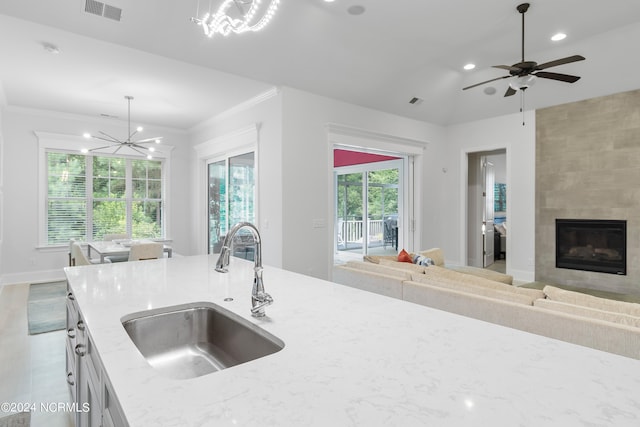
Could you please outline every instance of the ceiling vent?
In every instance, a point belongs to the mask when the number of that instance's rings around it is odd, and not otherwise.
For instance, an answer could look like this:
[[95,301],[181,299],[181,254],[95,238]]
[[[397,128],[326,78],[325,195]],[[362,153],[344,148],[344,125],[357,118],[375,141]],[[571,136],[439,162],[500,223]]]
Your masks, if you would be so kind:
[[410,104],[415,105],[419,105],[423,101],[422,99],[417,97],[413,97],[409,102]]
[[122,9],[111,5],[94,0],[85,0],[85,12],[104,17],[109,19],[114,20],[119,22],[121,19]]

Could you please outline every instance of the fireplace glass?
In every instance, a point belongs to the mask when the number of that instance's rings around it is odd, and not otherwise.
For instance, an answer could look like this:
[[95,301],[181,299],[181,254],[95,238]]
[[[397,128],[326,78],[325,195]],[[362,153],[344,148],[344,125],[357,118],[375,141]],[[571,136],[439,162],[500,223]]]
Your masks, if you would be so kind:
[[626,275],[626,220],[594,220],[556,219],[556,268],[563,268],[598,272],[622,275]]

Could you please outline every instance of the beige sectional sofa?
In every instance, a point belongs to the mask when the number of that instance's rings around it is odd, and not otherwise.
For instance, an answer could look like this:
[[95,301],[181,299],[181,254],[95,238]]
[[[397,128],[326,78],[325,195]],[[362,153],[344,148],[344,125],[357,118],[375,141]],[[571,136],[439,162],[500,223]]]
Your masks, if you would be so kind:
[[352,261],[334,268],[333,282],[372,292],[529,332],[633,358],[640,359],[640,304],[617,301],[565,290],[552,286],[545,286],[543,290],[522,288],[512,285],[512,276],[471,268],[457,270],[444,267],[442,252],[438,248],[420,253],[433,259],[436,265],[424,266],[394,261],[392,257],[368,257],[366,261]]

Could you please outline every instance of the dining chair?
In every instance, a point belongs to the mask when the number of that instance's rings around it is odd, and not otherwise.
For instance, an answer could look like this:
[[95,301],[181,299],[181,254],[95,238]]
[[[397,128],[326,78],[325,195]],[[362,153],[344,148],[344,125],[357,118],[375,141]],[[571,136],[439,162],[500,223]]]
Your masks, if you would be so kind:
[[131,261],[146,260],[162,258],[164,257],[164,245],[161,243],[152,242],[150,243],[143,243],[135,244],[131,246],[128,260]]
[[[73,266],[91,265],[100,263],[100,260],[96,259],[96,260],[89,259],[85,253],[80,242],[75,241],[71,241],[70,246],[70,265]],[[110,260],[105,260],[106,262],[110,262]]]

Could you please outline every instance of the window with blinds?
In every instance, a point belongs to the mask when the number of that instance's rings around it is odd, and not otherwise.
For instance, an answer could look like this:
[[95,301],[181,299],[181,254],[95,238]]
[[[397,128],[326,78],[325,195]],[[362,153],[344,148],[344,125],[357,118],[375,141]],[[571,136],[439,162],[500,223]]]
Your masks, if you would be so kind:
[[125,233],[134,238],[157,238],[164,237],[163,217],[163,163],[159,160],[142,160],[120,157],[88,155],[51,151],[46,153],[48,182],[46,219],[47,223],[47,244],[52,245],[68,243],[69,239],[86,240],[101,240],[105,234],[118,234]]

